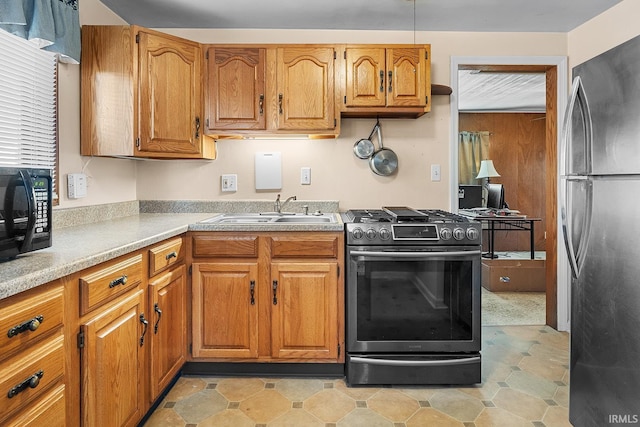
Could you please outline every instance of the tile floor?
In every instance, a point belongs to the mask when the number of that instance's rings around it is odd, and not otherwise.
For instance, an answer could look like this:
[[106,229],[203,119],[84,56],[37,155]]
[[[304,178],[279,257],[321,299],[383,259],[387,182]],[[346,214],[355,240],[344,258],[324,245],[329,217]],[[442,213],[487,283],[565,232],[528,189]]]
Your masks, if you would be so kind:
[[459,426],[465,427],[504,426],[524,426],[543,427],[568,426],[568,360],[569,335],[545,326],[483,326],[483,344],[482,385],[462,387],[449,386],[417,387],[347,387],[342,379],[240,378],[212,377],[181,377],[148,420],[144,426],[228,427],[371,427],[386,426],[390,427]]

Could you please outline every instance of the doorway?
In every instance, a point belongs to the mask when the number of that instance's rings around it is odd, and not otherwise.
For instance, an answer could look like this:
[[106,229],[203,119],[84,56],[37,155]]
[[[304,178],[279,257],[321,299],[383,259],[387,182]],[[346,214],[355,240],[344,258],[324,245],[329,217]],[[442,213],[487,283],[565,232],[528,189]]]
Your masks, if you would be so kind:
[[567,66],[565,57],[452,57],[451,70],[451,80],[453,92],[451,100],[451,119],[452,123],[451,142],[451,209],[457,211],[458,177],[458,136],[459,132],[458,91],[458,73],[460,69],[474,67],[481,70],[498,70],[502,72],[541,72],[545,74],[546,86],[545,151],[544,157],[545,172],[543,181],[539,185],[544,185],[545,217],[543,236],[546,255],[545,274],[546,283],[545,302],[546,307],[545,324],[560,330],[566,330],[568,326],[568,297],[567,266],[563,251],[558,250],[562,243],[558,237],[559,221],[557,197],[558,193],[558,166],[559,132],[567,90]]

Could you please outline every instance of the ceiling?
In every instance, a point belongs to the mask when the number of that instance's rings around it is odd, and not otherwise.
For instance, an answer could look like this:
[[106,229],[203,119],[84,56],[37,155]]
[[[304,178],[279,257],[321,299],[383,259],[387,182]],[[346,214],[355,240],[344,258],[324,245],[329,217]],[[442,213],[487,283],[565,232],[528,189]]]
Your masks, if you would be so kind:
[[536,73],[519,73],[489,72],[473,70],[458,70],[458,110],[462,112],[546,112],[546,76],[544,72]]
[[324,29],[357,30],[515,32],[568,32],[623,0],[235,0],[231,1],[209,0],[100,0],[128,23],[154,28],[209,28],[284,29]]

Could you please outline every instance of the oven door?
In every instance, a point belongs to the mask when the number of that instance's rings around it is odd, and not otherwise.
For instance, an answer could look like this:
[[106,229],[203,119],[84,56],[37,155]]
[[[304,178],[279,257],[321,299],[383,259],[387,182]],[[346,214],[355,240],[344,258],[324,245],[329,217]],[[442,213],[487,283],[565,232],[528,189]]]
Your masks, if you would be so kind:
[[481,346],[480,335],[480,297],[481,251],[478,246],[462,247],[347,247],[347,352],[356,353],[440,353],[478,352]]

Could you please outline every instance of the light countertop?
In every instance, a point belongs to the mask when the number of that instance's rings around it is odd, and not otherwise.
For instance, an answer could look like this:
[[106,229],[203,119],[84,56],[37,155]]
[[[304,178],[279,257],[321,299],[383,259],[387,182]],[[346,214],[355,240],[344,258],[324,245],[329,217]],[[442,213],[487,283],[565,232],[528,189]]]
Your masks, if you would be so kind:
[[53,230],[53,245],[48,248],[20,255],[15,259],[0,263],[0,300],[16,294],[153,244],[188,231],[343,231],[343,223],[305,224],[215,224],[198,222],[216,215],[213,213],[143,213],[104,221]]

